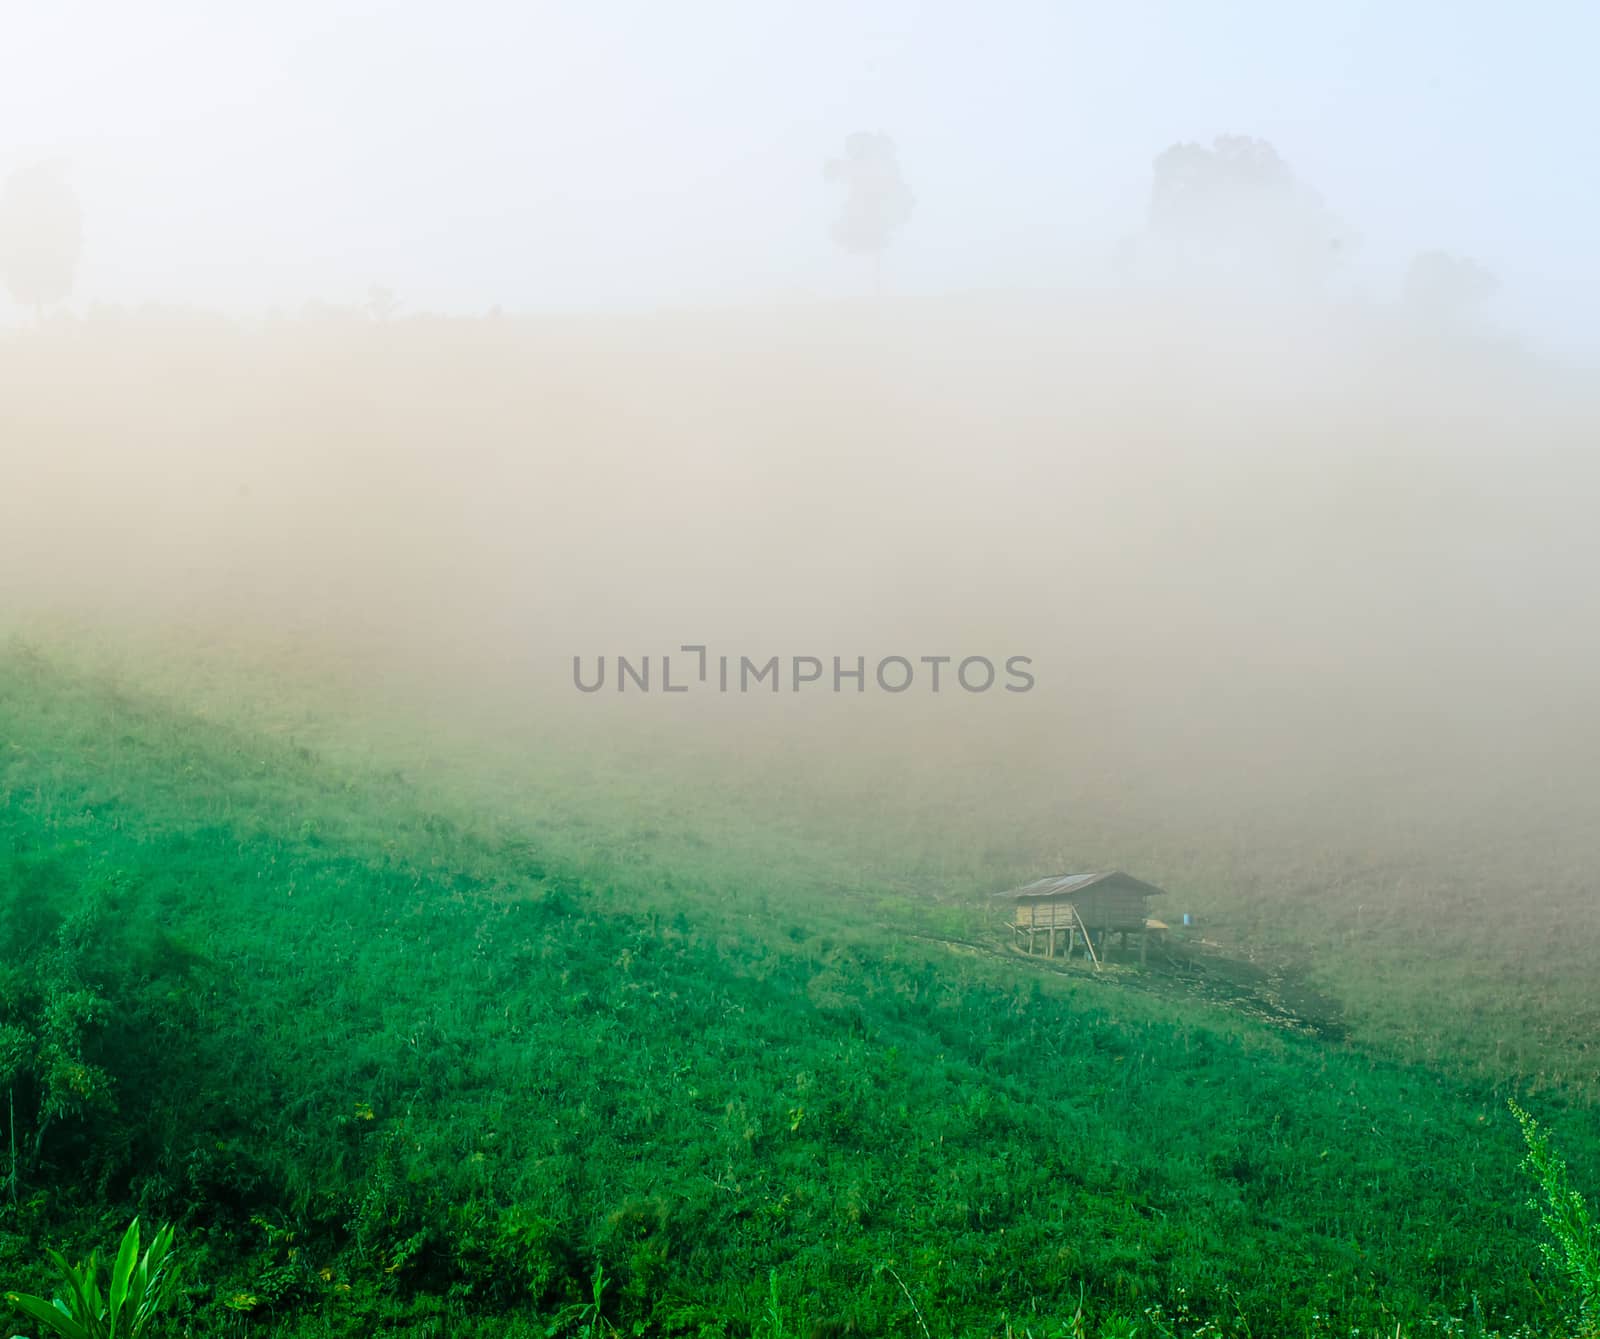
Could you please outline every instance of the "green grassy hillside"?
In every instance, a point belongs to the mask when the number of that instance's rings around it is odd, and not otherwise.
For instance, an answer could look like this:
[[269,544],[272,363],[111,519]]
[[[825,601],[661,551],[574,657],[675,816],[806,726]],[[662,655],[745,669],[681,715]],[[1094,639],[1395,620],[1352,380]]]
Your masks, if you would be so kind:
[[[737,846],[629,859],[650,831],[584,831],[582,806],[480,810],[396,772],[323,757],[291,739],[177,710],[152,695],[84,674],[16,643],[0,660],[0,1002],[14,1164],[0,1245],[8,1284],[42,1287],[41,1246],[106,1247],[132,1212],[177,1222],[190,1256],[188,1334],[538,1334],[596,1323],[573,1308],[599,1294],[603,1321],[637,1334],[1068,1334],[1074,1313],[1149,1334],[1549,1333],[1560,1313],[1500,1092],[1466,1075],[1269,1028],[1212,1005],[949,950],[918,937],[893,887],[838,887],[847,852],[807,850],[793,831],[744,831]],[[1554,1089],[1540,1103],[1582,1184],[1593,1184],[1600,1150],[1592,1125]]]

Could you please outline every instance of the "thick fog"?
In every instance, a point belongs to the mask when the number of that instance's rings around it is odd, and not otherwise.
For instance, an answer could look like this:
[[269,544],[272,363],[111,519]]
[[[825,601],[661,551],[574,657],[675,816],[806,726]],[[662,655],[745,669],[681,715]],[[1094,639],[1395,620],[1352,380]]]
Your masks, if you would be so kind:
[[1328,292],[1382,302],[1398,290],[1412,255],[1434,249],[1475,257],[1501,279],[1495,314],[1510,329],[1553,350],[1595,350],[1588,313],[1600,295],[1596,190],[1587,164],[1596,108],[1588,67],[1600,20],[1580,6],[1413,3],[1285,6],[1251,0],[1220,4],[884,3],[500,4],[282,4],[227,7],[177,0],[127,7],[82,0],[44,6],[11,0],[0,44],[0,175],[44,161],[60,171],[83,200],[85,245],[74,304],[190,303],[240,314],[364,300],[375,284],[411,312],[595,310],[855,294],[865,281],[827,237],[836,202],[822,186],[822,164],[854,130],[892,133],[918,209],[884,261],[886,288],[909,295],[991,288],[1050,289],[1113,278],[1146,220],[1151,158],[1171,144],[1233,134],[1265,139],[1348,226],[1348,243]]

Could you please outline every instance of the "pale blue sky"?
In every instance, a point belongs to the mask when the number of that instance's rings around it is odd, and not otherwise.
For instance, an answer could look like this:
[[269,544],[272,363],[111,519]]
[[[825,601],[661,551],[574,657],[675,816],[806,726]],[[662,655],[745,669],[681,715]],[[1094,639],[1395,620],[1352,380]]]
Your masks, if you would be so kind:
[[637,3],[203,3],[199,0],[0,0],[0,173],[43,157],[60,161],[86,203],[88,236],[79,301],[190,301],[242,310],[359,299],[370,283],[389,284],[412,310],[603,308],[859,292],[862,268],[832,248],[822,162],[853,129],[886,129],[895,136],[919,206],[890,260],[889,283],[903,292],[1093,281],[1119,239],[1140,226],[1151,157],[1172,141],[1241,132],[1265,137],[1365,238],[1343,287],[1386,298],[1411,252],[1434,245],[1478,256],[1504,279],[1501,318],[1561,346],[1595,348],[1589,314],[1600,305],[1600,176],[1595,149],[1600,8],[1579,4],[1387,3],[947,3],[900,0],[643,0]]

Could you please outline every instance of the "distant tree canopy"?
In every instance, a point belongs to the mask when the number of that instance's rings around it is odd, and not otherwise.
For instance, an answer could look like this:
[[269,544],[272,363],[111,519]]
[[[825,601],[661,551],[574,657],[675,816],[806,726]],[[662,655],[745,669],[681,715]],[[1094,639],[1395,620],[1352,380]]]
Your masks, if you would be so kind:
[[0,192],[0,277],[15,301],[39,314],[46,305],[66,299],[72,288],[82,246],[82,210],[75,192],[50,167],[41,165],[14,172]]
[[845,251],[879,258],[897,231],[909,220],[916,198],[903,180],[893,139],[881,132],[857,132],[846,138],[843,156],[829,160],[825,166],[825,180],[843,186],[844,196],[841,212],[832,229],[833,238]]
[[1246,136],[1220,136],[1208,148],[1196,143],[1173,144],[1154,160],[1148,219],[1150,232],[1172,244],[1179,273],[1300,287],[1322,280],[1354,245],[1350,231],[1313,190],[1301,182],[1269,142]]
[[1440,250],[1431,250],[1415,255],[1408,268],[1405,283],[1406,302],[1415,310],[1434,319],[1458,320],[1492,296],[1499,289],[1499,281],[1491,272],[1477,261]]

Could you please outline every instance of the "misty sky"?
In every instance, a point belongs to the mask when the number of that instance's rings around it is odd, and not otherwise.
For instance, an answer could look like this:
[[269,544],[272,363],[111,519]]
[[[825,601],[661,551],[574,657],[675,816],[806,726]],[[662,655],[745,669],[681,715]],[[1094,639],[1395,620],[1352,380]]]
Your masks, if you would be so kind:
[[1437,246],[1479,257],[1503,278],[1499,318],[1551,345],[1595,350],[1584,319],[1600,298],[1600,188],[1591,144],[1600,106],[1591,67],[1600,39],[1600,9],[1575,4],[1187,2],[918,4],[905,0],[683,0],[679,3],[342,3],[314,0],[224,6],[197,0],[0,0],[0,174],[44,158],[61,164],[86,204],[86,247],[77,303],[159,300],[249,311],[361,300],[370,284],[392,286],[407,310],[570,309],[838,295],[864,291],[863,263],[838,253],[826,234],[835,207],[820,166],[853,129],[888,129],[919,203],[889,262],[887,284],[897,292],[1079,284],[1107,279],[1116,243],[1141,225],[1152,156],[1172,141],[1233,132],[1266,137],[1365,239],[1339,290],[1388,299],[1411,252]]

